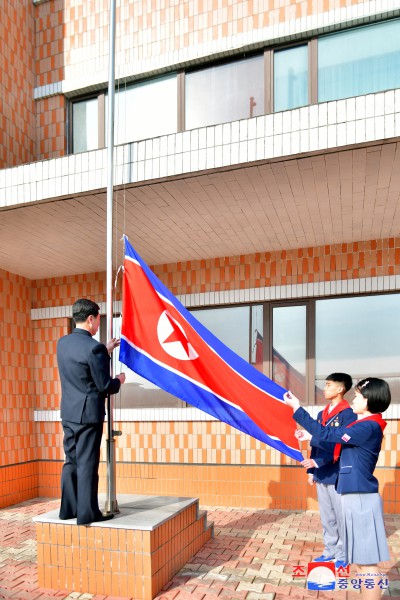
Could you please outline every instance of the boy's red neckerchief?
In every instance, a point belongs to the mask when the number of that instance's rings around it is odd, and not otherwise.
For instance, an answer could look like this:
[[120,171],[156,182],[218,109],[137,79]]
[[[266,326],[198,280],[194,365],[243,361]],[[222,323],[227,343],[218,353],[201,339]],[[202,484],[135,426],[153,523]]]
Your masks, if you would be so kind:
[[[345,400],[341,400],[330,412],[329,409],[330,405],[326,405],[322,413],[321,422],[325,426],[327,422],[334,418],[335,416],[344,410],[350,408],[349,403]],[[333,462],[337,461],[340,455],[341,449],[341,444],[336,444],[334,448],[333,458]]]
[[324,425],[335,416],[344,410],[350,408],[350,407],[349,403],[345,400],[341,400],[336,406],[335,405],[331,411],[329,411],[329,409],[330,405],[326,405],[322,413],[322,425]]

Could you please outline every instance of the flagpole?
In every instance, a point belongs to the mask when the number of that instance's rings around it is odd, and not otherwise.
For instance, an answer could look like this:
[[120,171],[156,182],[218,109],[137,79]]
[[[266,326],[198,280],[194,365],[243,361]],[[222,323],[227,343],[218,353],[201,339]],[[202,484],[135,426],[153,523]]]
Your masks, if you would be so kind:
[[[107,329],[107,339],[111,340],[113,336],[113,296],[112,273],[113,238],[113,182],[114,160],[114,117],[115,95],[115,41],[116,19],[116,0],[110,0],[109,47],[109,71],[108,94],[108,127],[107,150],[107,246],[106,299]],[[109,395],[107,399],[107,497],[105,507],[106,513],[114,513],[119,512],[116,496],[115,449],[115,441],[114,436],[121,432],[114,432],[113,425],[113,411],[114,405],[113,396]],[[111,375],[113,375],[113,362],[111,358]]]

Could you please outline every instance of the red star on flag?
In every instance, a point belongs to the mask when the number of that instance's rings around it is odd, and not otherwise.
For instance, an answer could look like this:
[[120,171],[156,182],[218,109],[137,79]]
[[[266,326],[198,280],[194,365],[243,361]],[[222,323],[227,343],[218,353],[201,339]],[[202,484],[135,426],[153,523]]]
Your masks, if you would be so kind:
[[167,312],[166,314],[167,318],[170,323],[173,330],[167,338],[163,340],[163,343],[168,343],[178,341],[183,347],[188,357],[189,355],[189,342],[183,331],[179,327],[177,324],[171,317]]

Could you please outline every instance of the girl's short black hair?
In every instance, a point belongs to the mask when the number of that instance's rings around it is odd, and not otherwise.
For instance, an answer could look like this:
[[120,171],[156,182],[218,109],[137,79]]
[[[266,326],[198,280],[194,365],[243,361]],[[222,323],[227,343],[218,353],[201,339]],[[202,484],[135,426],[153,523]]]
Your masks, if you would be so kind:
[[373,377],[368,377],[358,382],[355,387],[355,390],[361,393],[363,397],[367,399],[367,410],[374,414],[384,412],[390,404],[391,400],[391,394],[389,386],[385,380]]

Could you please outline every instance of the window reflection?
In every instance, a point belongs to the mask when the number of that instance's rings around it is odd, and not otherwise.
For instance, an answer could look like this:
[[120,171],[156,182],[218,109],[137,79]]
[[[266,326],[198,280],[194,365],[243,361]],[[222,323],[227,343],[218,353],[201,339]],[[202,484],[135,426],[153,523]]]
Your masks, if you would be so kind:
[[98,147],[98,102],[97,98],[94,98],[72,103],[73,151],[75,153],[82,152],[99,148]]
[[[177,85],[176,74],[173,75],[139,83],[116,91],[115,98],[115,145],[159,136],[177,131]],[[107,131],[107,120],[108,114],[107,110],[108,98],[107,94],[106,99],[106,133]]]
[[200,310],[192,310],[191,313],[208,329],[220,340],[237,354],[247,361],[249,361],[249,354],[250,306],[235,306],[237,307],[220,308]]
[[263,328],[263,305],[253,305],[251,308],[251,362],[255,368],[262,372],[263,370],[264,337]]
[[316,385],[322,389],[324,385],[326,375],[334,371],[349,372],[355,382],[368,375],[385,378],[391,387],[392,396],[400,397],[400,294],[393,294],[322,300],[316,301]]
[[[126,375],[126,381],[121,387],[115,403],[116,408],[154,408],[161,407],[165,408],[172,407],[185,407],[187,404],[171,394],[163,390],[151,382],[132,371],[124,364],[119,361],[119,347],[113,351],[113,366],[114,373],[124,372]],[[113,321],[113,329],[114,337],[119,338],[121,329],[122,317],[116,317]],[[106,336],[102,334],[104,340]]]
[[301,305],[297,306],[273,307],[273,341],[272,356],[273,380],[286,389],[290,389],[294,394],[300,398],[305,398],[306,394],[306,305]]
[[322,37],[318,41],[318,101],[326,101],[355,96],[400,87],[400,20],[395,20],[358,28]]
[[280,111],[287,110],[306,105],[308,102],[308,45],[303,45],[296,47],[282,50],[274,52],[274,111]]
[[263,55],[255,57],[212,67],[185,74],[185,111],[186,129],[250,118],[264,114],[264,88]]

